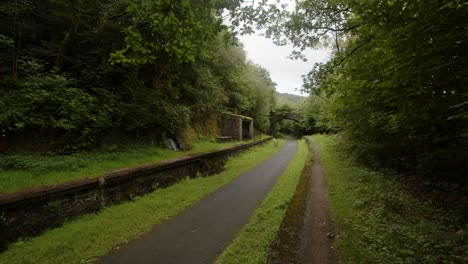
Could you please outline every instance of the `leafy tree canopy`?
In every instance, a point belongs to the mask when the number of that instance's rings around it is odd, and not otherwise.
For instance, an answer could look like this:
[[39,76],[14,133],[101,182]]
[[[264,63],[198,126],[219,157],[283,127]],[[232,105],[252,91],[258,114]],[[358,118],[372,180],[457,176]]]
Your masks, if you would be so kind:
[[148,130],[161,139],[165,136],[174,136],[191,126],[200,128],[200,132],[214,134],[218,130],[210,124],[217,123],[217,116],[224,111],[231,111],[255,117],[257,127],[262,130],[269,126],[268,111],[274,103],[274,84],[265,70],[246,61],[244,52],[235,37],[235,33],[222,23],[223,10],[235,10],[241,3],[236,1],[142,0],[86,0],[66,1],[44,0],[8,0],[0,2],[0,129],[12,137],[19,134],[39,134],[47,138],[51,146],[64,149],[74,149],[95,146],[99,136],[115,128],[138,134]]
[[444,1],[430,0],[400,1],[396,0],[380,1],[364,1],[306,0],[296,1],[295,9],[289,9],[278,3],[264,0],[257,4],[244,6],[240,13],[234,18],[235,24],[243,25],[245,31],[261,29],[278,44],[291,43],[298,49],[291,54],[297,58],[303,58],[300,51],[325,45],[333,50],[333,56],[327,63],[317,64],[304,79],[303,89],[313,94],[309,104],[305,109],[309,127],[323,127],[319,130],[341,132],[350,147],[360,154],[361,158],[377,165],[387,165],[400,170],[443,175],[461,175],[466,167],[467,129],[467,62],[466,43],[468,32],[466,17],[468,6],[464,1],[456,0]]

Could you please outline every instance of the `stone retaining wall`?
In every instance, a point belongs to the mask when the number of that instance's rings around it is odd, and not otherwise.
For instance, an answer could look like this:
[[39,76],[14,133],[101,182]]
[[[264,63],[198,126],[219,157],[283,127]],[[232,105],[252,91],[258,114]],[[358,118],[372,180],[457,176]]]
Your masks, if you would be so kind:
[[136,196],[140,196],[153,191],[158,188],[163,188],[171,185],[187,177],[196,177],[200,175],[210,175],[221,171],[227,157],[256,145],[267,142],[270,138],[257,141],[203,154],[183,157],[152,164],[148,164],[130,168],[113,171],[96,178],[87,178],[55,185],[24,190],[9,194],[0,194],[0,250],[4,250],[9,242],[13,242],[23,237],[29,237],[37,235],[48,229],[62,225],[65,221],[80,215],[97,211],[106,206],[130,200]]

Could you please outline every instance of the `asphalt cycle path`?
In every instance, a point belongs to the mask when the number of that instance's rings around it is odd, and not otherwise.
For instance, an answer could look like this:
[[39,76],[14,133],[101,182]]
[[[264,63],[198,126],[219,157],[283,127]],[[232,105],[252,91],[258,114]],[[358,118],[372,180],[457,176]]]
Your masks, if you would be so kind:
[[203,264],[212,263],[247,222],[249,218],[268,193],[289,164],[297,150],[297,141],[289,140],[275,155],[204,198],[194,206],[187,209],[178,215],[160,225],[139,239],[135,240],[97,261],[103,263],[128,263]]

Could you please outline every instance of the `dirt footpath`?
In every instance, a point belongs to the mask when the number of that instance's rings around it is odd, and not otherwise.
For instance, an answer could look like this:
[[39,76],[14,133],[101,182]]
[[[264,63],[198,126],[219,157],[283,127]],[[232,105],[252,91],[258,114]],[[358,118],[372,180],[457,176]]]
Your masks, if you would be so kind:
[[327,188],[326,177],[321,165],[318,146],[314,143],[310,142],[313,147],[314,155],[313,162],[305,167],[294,196],[290,204],[277,236],[273,243],[269,254],[268,263],[273,264],[293,263],[314,264],[329,264],[339,263],[335,250],[334,240],[335,236],[335,229],[330,217],[327,195]]

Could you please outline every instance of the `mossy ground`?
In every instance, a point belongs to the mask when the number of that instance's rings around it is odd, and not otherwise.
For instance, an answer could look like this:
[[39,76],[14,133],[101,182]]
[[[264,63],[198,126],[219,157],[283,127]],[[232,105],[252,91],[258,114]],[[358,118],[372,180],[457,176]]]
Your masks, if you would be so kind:
[[299,263],[300,255],[300,247],[305,214],[309,180],[310,176],[310,167],[313,161],[313,150],[311,150],[311,146],[309,146],[309,154],[301,174],[300,179],[293,196],[290,201],[286,212],[274,241],[271,243],[268,255],[268,263]]

